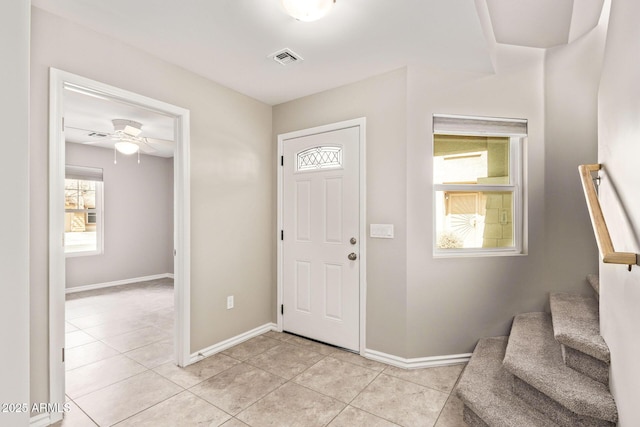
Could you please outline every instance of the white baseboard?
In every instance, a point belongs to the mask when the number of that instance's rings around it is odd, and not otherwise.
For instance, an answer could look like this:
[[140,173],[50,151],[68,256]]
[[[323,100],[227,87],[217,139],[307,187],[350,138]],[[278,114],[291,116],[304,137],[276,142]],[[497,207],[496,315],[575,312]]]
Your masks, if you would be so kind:
[[445,366],[459,364],[468,362],[471,357],[472,353],[426,357],[407,359],[373,350],[369,349],[365,349],[363,356],[370,359],[405,369],[414,369],[432,367]]
[[123,285],[140,282],[160,279],[165,278],[174,278],[174,274],[170,273],[164,273],[160,274],[133,278],[101,283],[78,286],[65,289],[65,294],[73,293],[104,288]]
[[[468,362],[471,357],[472,353],[426,357],[408,359],[370,349],[366,349],[362,356],[377,361],[401,368],[406,369],[414,369],[454,365]],[[189,365],[197,362],[207,357],[225,350],[271,330],[277,331],[277,324],[273,323],[268,323],[261,326],[203,349],[190,355]]]
[[277,325],[274,323],[268,323],[261,326],[218,343],[201,350],[195,353],[191,354],[189,364],[193,364],[205,358],[241,343],[252,338],[272,330],[277,330]]
[[51,425],[53,423],[49,413],[41,413],[30,418],[29,426],[32,427],[43,427]]

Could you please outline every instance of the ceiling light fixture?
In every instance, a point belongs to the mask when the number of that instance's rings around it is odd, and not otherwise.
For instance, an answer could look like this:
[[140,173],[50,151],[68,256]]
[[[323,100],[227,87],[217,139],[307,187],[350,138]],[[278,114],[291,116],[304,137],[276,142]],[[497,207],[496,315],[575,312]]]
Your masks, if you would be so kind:
[[127,155],[138,154],[137,162],[140,163],[140,149],[138,140],[143,140],[139,137],[135,137],[128,135],[124,134],[120,136],[115,135],[111,137],[116,141],[114,147],[114,164],[117,164],[116,151],[122,154]]
[[115,165],[117,162],[115,150],[125,155],[130,155],[138,153],[138,163],[140,163],[140,145],[143,141],[143,138],[139,136],[142,131],[142,124],[134,121],[121,119],[114,119],[112,121],[114,128],[114,132],[111,136],[111,139],[115,141],[114,160]]
[[335,0],[281,0],[282,5],[287,14],[298,20],[308,22],[315,21],[323,17],[328,13],[335,2]]
[[135,153],[139,150],[139,146],[132,142],[126,141],[115,142],[115,148],[121,153],[126,155],[130,155]]

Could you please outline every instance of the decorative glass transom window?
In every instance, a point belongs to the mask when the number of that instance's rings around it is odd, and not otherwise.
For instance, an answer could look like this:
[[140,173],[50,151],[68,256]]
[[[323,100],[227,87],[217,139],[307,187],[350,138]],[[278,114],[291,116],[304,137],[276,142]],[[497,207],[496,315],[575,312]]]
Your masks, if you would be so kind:
[[439,256],[455,256],[517,254],[524,252],[522,245],[524,232],[522,158],[523,142],[527,134],[527,121],[518,119],[497,119],[492,118],[434,115],[433,124],[434,220],[434,255]]
[[300,171],[323,169],[339,168],[342,167],[342,147],[334,146],[321,146],[307,149],[297,154],[297,170]]

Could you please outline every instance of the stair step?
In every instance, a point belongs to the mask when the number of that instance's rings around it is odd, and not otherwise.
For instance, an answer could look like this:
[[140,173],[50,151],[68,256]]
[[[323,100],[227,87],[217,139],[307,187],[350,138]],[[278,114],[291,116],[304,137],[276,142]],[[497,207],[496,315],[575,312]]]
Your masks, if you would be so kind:
[[502,367],[502,363],[507,345],[508,336],[480,339],[469,362],[464,371],[456,388],[457,395],[465,404],[464,418],[467,423],[472,426],[513,427],[553,427],[557,425],[540,413],[529,406],[514,394],[512,390],[513,376]]
[[592,297],[563,293],[552,293],[550,298],[554,335],[556,340],[564,345],[563,352],[564,358],[567,365],[592,378],[608,385],[608,378],[610,358],[610,353],[607,345],[600,334],[599,325],[599,309],[598,302]]
[[607,386],[609,383],[609,364],[604,362],[572,348],[562,344],[562,354],[566,365],[571,368]]
[[588,274],[587,276],[587,280],[595,291],[595,295],[596,299],[599,299],[599,276],[595,274]]
[[[606,426],[616,422],[618,417],[615,403],[611,394],[606,386],[564,365],[560,344],[554,338],[551,317],[549,313],[525,313],[515,317],[504,359],[503,366],[520,380],[514,381],[514,388],[518,395],[559,424],[568,426],[581,425]],[[550,406],[545,396],[558,403],[558,408]],[[522,382],[531,387],[531,390],[520,384]],[[569,410],[561,414],[564,409]]]
[[489,427],[487,423],[486,423],[468,407],[469,406],[464,405],[463,412],[463,419],[468,427]]

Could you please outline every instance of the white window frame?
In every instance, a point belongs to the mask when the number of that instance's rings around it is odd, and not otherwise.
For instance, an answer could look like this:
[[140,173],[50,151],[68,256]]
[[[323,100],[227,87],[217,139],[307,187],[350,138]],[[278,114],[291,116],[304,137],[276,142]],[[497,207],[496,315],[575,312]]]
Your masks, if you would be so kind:
[[[104,210],[103,181],[101,180],[94,179],[90,176],[85,177],[79,176],[75,176],[69,179],[74,179],[95,182],[95,208],[91,209],[64,209],[65,214],[75,212],[85,212],[85,215],[90,212],[95,212],[96,216],[96,249],[70,252],[66,252],[66,232],[64,235],[65,237],[64,254],[66,258],[100,255],[104,253]],[[99,170],[100,176],[103,170]]]
[[[524,151],[526,137],[527,121],[522,119],[507,119],[465,116],[443,115],[433,115],[434,120],[431,156],[432,168],[435,162],[433,147],[435,135],[457,135],[491,137],[509,137],[510,152],[509,163],[509,184],[433,184],[433,240],[432,245],[434,258],[467,257],[507,256],[524,255],[525,226],[524,211],[525,202],[524,197],[525,192],[523,187]],[[438,191],[474,192],[511,192],[513,199],[513,231],[514,247],[479,248],[438,248],[436,201],[436,195]]]

